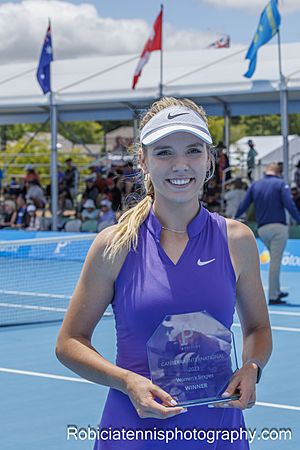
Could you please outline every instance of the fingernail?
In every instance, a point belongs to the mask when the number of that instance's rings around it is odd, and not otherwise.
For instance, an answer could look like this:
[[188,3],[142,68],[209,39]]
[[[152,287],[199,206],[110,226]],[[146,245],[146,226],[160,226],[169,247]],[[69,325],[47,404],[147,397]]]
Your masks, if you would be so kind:
[[170,403],[174,406],[177,405],[177,402],[173,399],[171,401],[170,399]]
[[222,395],[223,399],[225,397],[229,397],[230,396],[229,392],[225,391]]
[[224,408],[229,408],[229,404],[225,403],[223,405]]
[[179,413],[186,413],[188,410],[189,409],[184,409]]
[[216,407],[212,404],[208,404],[208,408],[214,408]]

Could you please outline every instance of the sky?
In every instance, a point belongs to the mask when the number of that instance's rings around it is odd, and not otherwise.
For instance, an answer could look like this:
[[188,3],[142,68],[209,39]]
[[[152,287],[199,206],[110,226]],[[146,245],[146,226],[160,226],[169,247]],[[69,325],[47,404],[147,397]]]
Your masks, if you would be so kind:
[[[76,0],[69,1],[47,0],[0,1],[0,64],[35,61],[39,56],[49,17],[51,18],[55,59],[83,57],[94,57],[98,55],[140,54],[151,30],[151,26],[159,12],[161,0],[92,0],[88,1]],[[167,51],[203,49],[222,34],[230,34],[232,45],[249,45],[256,30],[260,15],[269,0],[164,0],[164,47]],[[279,6],[282,18],[281,31],[282,42],[300,42],[300,0],[279,0]]]

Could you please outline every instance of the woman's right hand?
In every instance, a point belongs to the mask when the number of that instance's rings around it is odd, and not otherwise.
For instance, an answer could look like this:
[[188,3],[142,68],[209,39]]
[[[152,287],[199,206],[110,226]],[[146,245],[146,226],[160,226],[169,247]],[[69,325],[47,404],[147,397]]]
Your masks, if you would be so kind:
[[[125,386],[125,392],[129,397],[137,412],[140,418],[151,418],[166,419],[187,411],[184,407],[175,406],[176,402],[172,397],[172,396],[158,386],[152,383],[152,381],[147,378],[133,372],[128,372],[126,377]],[[156,401],[155,398],[159,398],[162,402],[161,404]]]

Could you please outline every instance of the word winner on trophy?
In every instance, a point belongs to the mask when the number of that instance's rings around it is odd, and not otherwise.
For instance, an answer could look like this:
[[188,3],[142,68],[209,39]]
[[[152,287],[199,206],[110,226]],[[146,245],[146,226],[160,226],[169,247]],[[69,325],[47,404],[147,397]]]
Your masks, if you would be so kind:
[[147,349],[151,380],[175,398],[179,406],[194,406],[233,400],[239,397],[234,395],[225,399],[221,397],[232,377],[234,372],[238,369],[234,337],[233,333],[213,317],[205,311],[192,313],[167,315],[147,342]]

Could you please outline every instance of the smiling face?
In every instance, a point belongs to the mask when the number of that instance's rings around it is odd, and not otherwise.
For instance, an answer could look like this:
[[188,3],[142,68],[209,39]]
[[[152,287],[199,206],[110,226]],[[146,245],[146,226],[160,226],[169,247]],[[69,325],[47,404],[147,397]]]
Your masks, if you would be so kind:
[[210,162],[207,146],[201,139],[190,133],[184,132],[177,132],[161,139],[155,143],[147,147],[145,152],[140,153],[140,162],[144,171],[149,173],[154,189],[156,198],[161,196],[168,200],[182,203],[199,197],[199,194],[203,186],[207,171],[209,170]]

